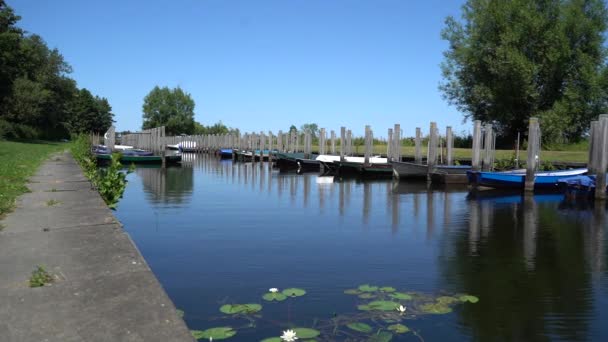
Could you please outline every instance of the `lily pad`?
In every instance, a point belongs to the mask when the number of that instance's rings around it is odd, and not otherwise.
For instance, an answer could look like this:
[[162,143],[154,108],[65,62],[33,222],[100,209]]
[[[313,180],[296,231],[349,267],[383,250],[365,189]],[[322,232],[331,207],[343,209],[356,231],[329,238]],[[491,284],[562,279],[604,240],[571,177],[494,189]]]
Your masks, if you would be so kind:
[[387,342],[391,341],[393,336],[391,333],[384,331],[383,331],[373,335],[366,341],[371,342]]
[[396,290],[395,288],[391,287],[381,287],[380,290],[381,292],[390,293],[395,292]]
[[388,301],[376,300],[378,301],[373,301],[367,304],[371,309],[371,310],[386,311],[391,311],[396,310],[397,306],[398,308],[400,304],[392,301]]
[[347,327],[351,329],[359,332],[368,333],[372,332],[372,330],[373,330],[371,326],[365,323],[358,322],[355,322],[347,324]]
[[262,298],[267,301],[282,301],[286,299],[288,297],[284,294],[279,292],[270,292],[265,294],[264,294]]
[[227,314],[248,314],[255,313],[261,310],[262,306],[258,304],[226,304],[222,306],[221,305],[220,310],[221,312]]
[[447,305],[452,304],[459,301],[459,299],[453,297],[447,296],[442,296],[437,298],[437,302],[441,304]]
[[357,289],[348,289],[344,291],[345,294],[354,295],[355,295],[362,294],[360,293],[362,292]]
[[302,289],[296,288],[289,288],[282,291],[282,292],[285,296],[292,297],[297,297],[302,296],[306,294],[306,291]]
[[479,298],[475,296],[469,295],[463,295],[459,297],[459,300],[463,302],[477,303],[479,300]]
[[399,292],[394,292],[396,293],[391,293],[390,296],[391,297],[395,299],[406,300],[411,300],[412,298],[412,296],[408,294]]
[[183,318],[185,314],[186,313],[182,310],[178,309],[176,309],[176,311],[179,317]]
[[236,331],[235,331],[230,327],[215,327],[217,328],[212,328],[202,331],[196,330],[190,331],[195,339],[210,339],[221,340],[229,338],[236,335]]
[[388,330],[390,330],[395,333],[399,334],[409,332],[410,330],[408,327],[402,324],[395,324],[388,326]]
[[374,309],[368,305],[359,305],[357,306],[358,310],[365,311],[370,311]]
[[431,314],[444,314],[452,312],[451,308],[443,304],[439,303],[429,303],[422,305],[420,308],[423,312]]
[[296,335],[299,339],[307,339],[314,338],[320,335],[320,331],[310,328],[294,328],[293,330],[295,331]]
[[374,294],[370,293],[363,293],[358,296],[358,297],[364,299],[370,299],[376,297]]
[[359,286],[358,289],[363,292],[375,292],[379,289],[378,288],[377,286],[372,286],[368,284],[366,284]]
[[279,337],[270,337],[272,338],[267,338],[261,341],[262,342],[283,342],[283,340]]

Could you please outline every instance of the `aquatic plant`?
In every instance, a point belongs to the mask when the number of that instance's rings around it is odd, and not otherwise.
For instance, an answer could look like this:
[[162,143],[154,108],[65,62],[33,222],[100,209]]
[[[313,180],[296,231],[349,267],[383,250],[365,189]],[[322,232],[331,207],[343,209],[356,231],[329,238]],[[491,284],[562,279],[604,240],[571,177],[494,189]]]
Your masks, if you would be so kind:
[[402,306],[404,305],[399,305],[401,306],[397,307],[397,311],[401,314],[405,314],[406,310],[406,307]]
[[221,340],[229,338],[237,334],[237,332],[230,327],[217,327],[211,328],[203,331],[197,330],[192,330],[191,333],[194,338],[198,340],[201,339],[207,339],[211,341],[214,339],[217,340]]
[[222,313],[234,315],[235,314],[252,314],[262,310],[262,306],[259,304],[225,304],[220,307],[220,310]]
[[283,294],[289,297],[298,297],[302,296],[306,294],[306,291],[302,289],[296,288],[289,288],[282,291]]
[[29,280],[29,286],[33,288],[36,287],[41,287],[53,281],[53,277],[47,272],[43,266],[38,265],[34,271],[33,271]]
[[287,330],[282,332],[284,333],[281,335],[281,339],[286,342],[292,342],[298,339],[296,332],[292,330]]

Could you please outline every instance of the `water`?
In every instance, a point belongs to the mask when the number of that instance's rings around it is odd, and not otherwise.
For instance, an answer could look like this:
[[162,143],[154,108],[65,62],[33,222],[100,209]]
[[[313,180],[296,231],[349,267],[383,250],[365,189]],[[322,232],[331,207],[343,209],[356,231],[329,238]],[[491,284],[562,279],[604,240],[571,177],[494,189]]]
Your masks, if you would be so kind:
[[[386,323],[378,316],[399,320],[416,333],[394,334],[392,341],[545,340],[581,341],[588,340],[608,340],[608,328],[601,318],[608,317],[608,287],[606,267],[606,208],[575,207],[564,202],[560,195],[543,195],[527,198],[517,195],[499,196],[489,193],[473,197],[463,188],[436,189],[420,183],[366,182],[321,177],[316,174],[280,174],[264,164],[239,164],[204,156],[191,156],[182,168],[139,168],[128,177],[129,184],[116,213],[176,306],[185,312],[184,318],[190,329],[199,330],[220,326],[232,326],[238,333],[228,341],[257,341],[278,335],[288,327],[315,327],[324,332],[319,341],[366,341],[372,334],[362,334],[340,325],[334,338],[331,318],[337,315],[340,322],[359,320],[377,329],[396,323]],[[369,311],[358,311],[356,306],[372,300],[342,293],[362,284],[391,286],[402,292],[412,292],[430,296],[470,294],[478,297],[480,302],[452,304],[453,312],[445,314],[425,314],[420,311],[421,301],[399,301],[409,307],[404,317],[395,311],[375,313],[375,322],[370,320]],[[258,303],[263,305],[261,317],[229,319],[218,310],[226,303]],[[307,295],[280,302],[266,302],[260,297],[273,287],[281,289],[292,287],[306,289]]]

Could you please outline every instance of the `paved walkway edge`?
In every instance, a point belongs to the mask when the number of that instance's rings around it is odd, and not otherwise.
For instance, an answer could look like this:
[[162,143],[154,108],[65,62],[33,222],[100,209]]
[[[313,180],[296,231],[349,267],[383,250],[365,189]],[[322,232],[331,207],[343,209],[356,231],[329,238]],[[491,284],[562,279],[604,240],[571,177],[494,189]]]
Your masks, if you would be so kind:
[[[34,341],[62,342],[81,341],[194,341],[182,318],[127,233],[84,176],[80,168],[67,151],[51,157],[30,180],[29,187],[32,192],[22,195],[17,202],[17,208],[0,222],[3,228],[0,232],[0,340],[9,342]],[[30,275],[37,265],[43,265],[55,280],[49,285],[37,288],[29,288]]]

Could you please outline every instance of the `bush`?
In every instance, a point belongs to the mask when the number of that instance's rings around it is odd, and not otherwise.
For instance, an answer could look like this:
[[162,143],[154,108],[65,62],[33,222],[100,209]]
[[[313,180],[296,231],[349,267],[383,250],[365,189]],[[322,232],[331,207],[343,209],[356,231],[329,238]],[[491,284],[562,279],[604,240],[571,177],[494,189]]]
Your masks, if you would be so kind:
[[0,119],[0,139],[31,140],[35,140],[40,138],[40,132],[36,128],[26,125],[17,123],[13,123],[5,120]]

